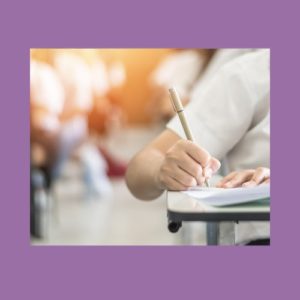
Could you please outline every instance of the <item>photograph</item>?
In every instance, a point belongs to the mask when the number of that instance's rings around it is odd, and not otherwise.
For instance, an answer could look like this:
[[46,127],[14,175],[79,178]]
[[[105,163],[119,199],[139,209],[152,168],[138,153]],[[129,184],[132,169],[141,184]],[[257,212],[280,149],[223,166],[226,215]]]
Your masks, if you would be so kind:
[[29,245],[34,246],[255,246],[267,246],[271,245],[270,224],[270,48],[31,48],[28,55],[30,102],[30,202]]
[[179,300],[224,300],[297,299],[300,244],[298,240],[299,201],[296,193],[298,174],[297,161],[300,149],[298,125],[300,106],[298,86],[299,70],[298,24],[300,20],[298,2],[238,1],[94,1],[76,2],[4,1],[0,6],[2,38],[1,57],[1,153],[0,157],[1,177],[1,278],[0,299],[85,300],[158,300],[162,299]]

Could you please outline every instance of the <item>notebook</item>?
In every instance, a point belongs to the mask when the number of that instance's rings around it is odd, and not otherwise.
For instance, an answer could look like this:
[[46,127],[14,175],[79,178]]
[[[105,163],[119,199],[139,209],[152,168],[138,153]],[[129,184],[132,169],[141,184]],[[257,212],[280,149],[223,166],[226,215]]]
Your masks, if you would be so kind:
[[263,184],[258,186],[252,187],[231,188],[229,189],[217,188],[195,187],[183,192],[184,193],[192,197],[200,200],[206,204],[214,206],[222,206],[231,205],[249,202],[252,202],[260,200],[270,199],[270,184]]

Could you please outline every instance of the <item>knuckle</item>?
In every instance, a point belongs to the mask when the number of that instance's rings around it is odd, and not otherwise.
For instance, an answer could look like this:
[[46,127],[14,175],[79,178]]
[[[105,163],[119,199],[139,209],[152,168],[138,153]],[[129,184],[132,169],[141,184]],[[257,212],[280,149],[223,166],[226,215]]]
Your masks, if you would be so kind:
[[237,177],[235,177],[231,179],[230,182],[234,184],[235,183],[239,182],[239,178]]
[[225,181],[229,180],[234,177],[234,176],[236,172],[232,172],[227,175],[223,177],[222,181]]
[[193,177],[189,176],[186,180],[186,184],[189,186],[193,186],[195,183],[195,179]]
[[252,175],[255,173],[255,170],[251,169],[247,169],[241,172],[244,173],[245,175],[249,175],[247,174]]
[[188,141],[182,139],[178,141],[175,145],[176,148],[180,149],[184,149],[185,148]]
[[160,171],[160,173],[164,176],[168,176],[171,172],[170,173],[170,169],[168,165],[168,163],[167,165],[166,163],[162,165]]
[[165,163],[167,164],[171,164],[177,161],[177,159],[178,161],[176,152],[171,151],[167,153],[165,157]]
[[257,173],[264,173],[265,172],[265,168],[262,167],[258,167],[256,170]]
[[167,154],[166,156],[163,164],[166,165],[170,164],[173,160],[174,159],[172,155],[171,154]]
[[177,180],[179,184],[180,182],[183,186],[188,187],[193,186],[194,180],[195,179],[191,176],[187,174],[183,174],[182,172],[174,172],[171,176]]
[[236,172],[227,177],[231,178],[231,180],[235,180],[239,175],[239,174],[240,173]]
[[200,152],[199,150],[199,157],[201,154],[202,158],[202,162],[204,166],[205,166],[209,165],[211,158],[209,154],[205,152]]
[[202,169],[200,165],[195,165],[191,166],[190,170],[191,174],[192,174],[197,177],[203,176],[202,175]]

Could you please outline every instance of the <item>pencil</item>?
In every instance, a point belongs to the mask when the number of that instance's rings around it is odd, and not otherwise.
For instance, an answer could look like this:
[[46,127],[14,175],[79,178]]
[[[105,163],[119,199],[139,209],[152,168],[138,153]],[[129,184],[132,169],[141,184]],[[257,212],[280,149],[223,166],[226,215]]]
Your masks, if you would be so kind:
[[[184,109],[182,103],[178,94],[175,88],[173,87],[169,89],[170,96],[173,107],[179,118],[184,131],[187,139],[193,142],[195,141],[189,125],[187,121],[184,113]],[[209,187],[209,183],[207,177],[205,180],[205,184],[208,188]]]

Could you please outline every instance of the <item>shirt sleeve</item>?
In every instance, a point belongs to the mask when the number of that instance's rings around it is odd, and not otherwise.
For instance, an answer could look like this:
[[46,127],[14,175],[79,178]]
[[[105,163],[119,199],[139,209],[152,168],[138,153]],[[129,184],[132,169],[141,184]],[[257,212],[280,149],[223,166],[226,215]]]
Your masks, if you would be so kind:
[[[239,141],[245,134],[251,126],[257,100],[256,98],[255,87],[251,81],[252,79],[259,83],[259,79],[253,77],[258,76],[262,76],[262,74],[257,74],[254,72],[247,73],[243,64],[239,60],[226,65],[208,82],[194,95],[190,104],[186,107],[185,112],[187,119],[189,123],[197,144],[206,149],[210,154],[219,159],[223,159],[227,154]],[[171,129],[181,137],[185,139],[185,136],[177,116],[176,116],[167,124],[167,128]],[[248,77],[250,73],[252,78]],[[247,67],[251,67],[248,63]]]

